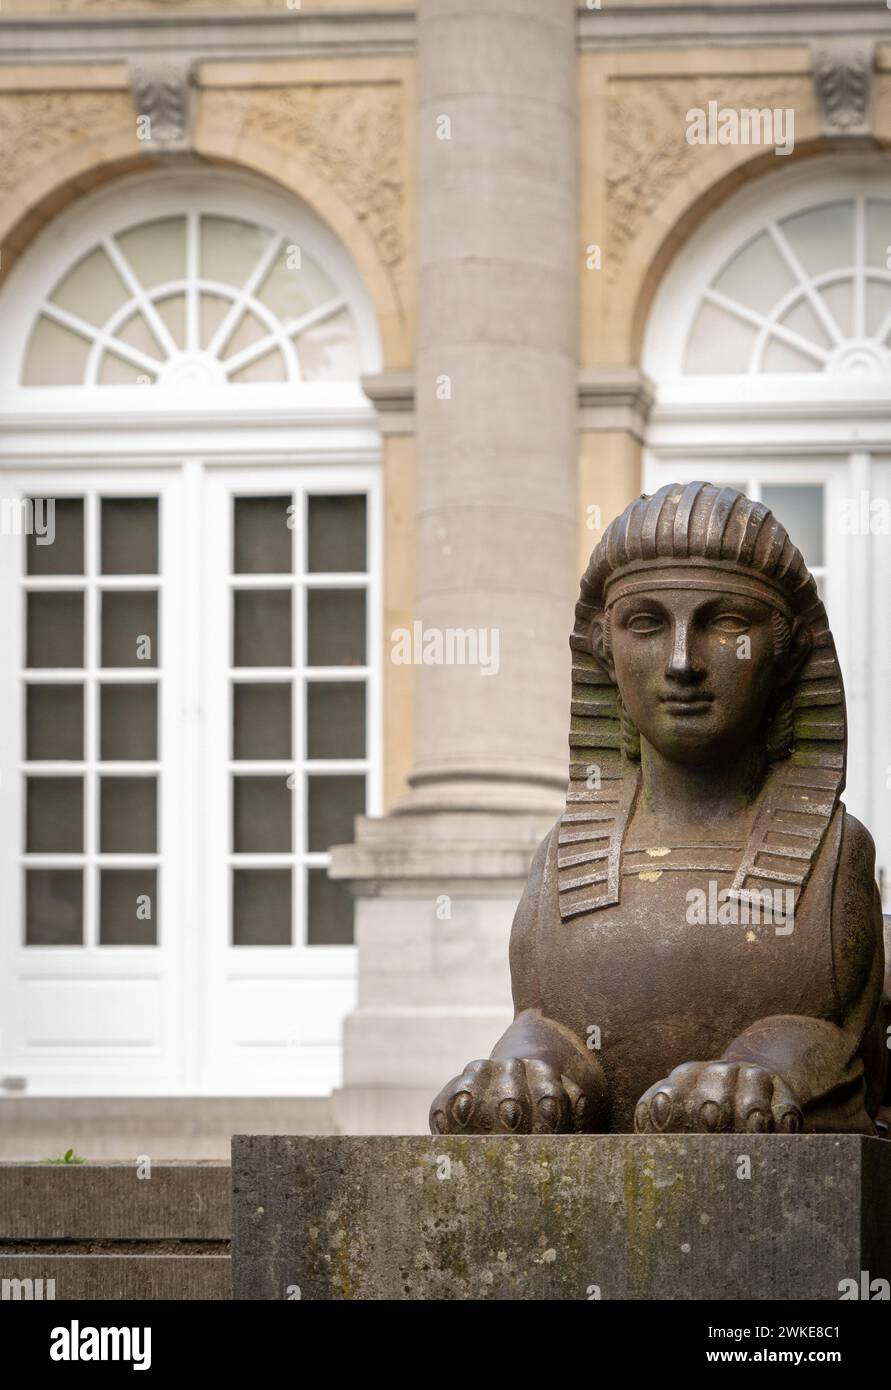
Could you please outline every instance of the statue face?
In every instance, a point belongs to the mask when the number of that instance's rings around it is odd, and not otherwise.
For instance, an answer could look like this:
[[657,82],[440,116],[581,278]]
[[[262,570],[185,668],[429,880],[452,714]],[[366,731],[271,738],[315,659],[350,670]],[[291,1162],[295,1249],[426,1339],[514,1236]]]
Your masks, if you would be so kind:
[[611,607],[610,644],[615,677],[627,711],[643,737],[666,758],[678,762],[705,763],[721,754],[734,754],[766,737],[765,716],[770,696],[778,682],[789,678],[789,660],[776,656],[771,604],[767,601],[741,594],[689,589],[685,583],[690,571],[659,570],[660,582],[677,579],[677,585],[619,597]]

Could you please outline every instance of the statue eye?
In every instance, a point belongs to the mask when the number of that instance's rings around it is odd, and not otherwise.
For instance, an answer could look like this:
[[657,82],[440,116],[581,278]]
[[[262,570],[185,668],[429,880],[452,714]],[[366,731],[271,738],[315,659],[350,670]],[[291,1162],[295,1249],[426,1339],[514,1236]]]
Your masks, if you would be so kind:
[[664,624],[661,617],[653,613],[638,613],[629,618],[626,625],[629,630],[640,635],[647,635],[660,631]]
[[722,632],[735,635],[747,631],[750,624],[747,620],[737,614],[725,613],[715,617],[712,622],[712,626]]

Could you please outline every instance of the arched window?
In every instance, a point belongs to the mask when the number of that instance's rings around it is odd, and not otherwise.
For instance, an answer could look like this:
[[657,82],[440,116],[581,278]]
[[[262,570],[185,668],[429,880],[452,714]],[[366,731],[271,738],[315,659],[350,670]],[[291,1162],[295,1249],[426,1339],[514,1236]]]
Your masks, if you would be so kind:
[[107,234],[59,279],[43,302],[26,351],[21,382],[26,385],[182,385],[355,379],[361,371],[356,326],[346,297],[319,263],[288,235],[280,223],[262,225],[251,218],[206,213],[199,208],[177,215],[130,222]]
[[737,248],[704,290],[686,345],[683,363],[684,374],[818,373],[867,379],[891,378],[891,268],[891,192],[882,196],[863,193],[813,205],[785,216],[768,218],[761,230]]
[[2,293],[0,591],[9,631],[0,659],[0,809],[4,828],[0,873],[7,895],[0,943],[3,1074],[23,1077],[33,1094],[325,1094],[339,1083],[341,1022],[355,1001],[351,898],[325,874],[331,844],[351,839],[355,815],[381,811],[380,434],[359,378],[381,366],[371,298],[343,245],[308,207],[259,180],[188,168],[123,179],[80,201],[48,227],[16,264]]
[[733,482],[775,509],[818,577],[839,646],[849,707],[848,806],[875,830],[886,902],[891,906],[891,735],[887,713],[891,666],[884,646],[872,637],[891,624],[891,163],[886,156],[820,158],[755,182],[706,219],[675,258],[656,295],[645,334],[642,365],[657,387],[646,439],[645,480],[648,487],[696,478]]

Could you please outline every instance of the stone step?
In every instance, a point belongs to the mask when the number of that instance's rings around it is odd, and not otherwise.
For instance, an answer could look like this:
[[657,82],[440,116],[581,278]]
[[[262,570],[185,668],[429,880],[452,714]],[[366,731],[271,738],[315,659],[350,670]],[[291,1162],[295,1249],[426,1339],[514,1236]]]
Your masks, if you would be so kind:
[[142,1169],[132,1162],[61,1165],[33,1163],[0,1163],[0,1243],[15,1241],[228,1240],[231,1232],[230,1174],[229,1164],[159,1162]]
[[0,1093],[0,1159],[10,1161],[44,1161],[72,1147],[89,1161],[134,1160],[143,1153],[155,1160],[200,1161],[211,1159],[228,1162],[233,1132],[327,1134],[335,1131],[332,1097],[72,1097],[52,1098]]
[[0,1302],[20,1299],[39,1300],[180,1300],[190,1301],[231,1299],[231,1260],[225,1254],[175,1255],[128,1254],[37,1254],[32,1251],[25,1253],[0,1253]]
[[21,1299],[228,1300],[231,1296],[229,1247],[231,1226],[230,1169],[225,1163],[154,1163],[140,1167],[132,1162],[65,1164],[0,1163],[0,1302]]

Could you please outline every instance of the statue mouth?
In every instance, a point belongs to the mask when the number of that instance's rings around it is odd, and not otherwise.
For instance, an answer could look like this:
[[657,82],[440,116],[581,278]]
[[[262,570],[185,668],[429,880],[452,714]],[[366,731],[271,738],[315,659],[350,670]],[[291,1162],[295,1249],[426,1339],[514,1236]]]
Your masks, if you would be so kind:
[[684,694],[675,693],[660,695],[659,700],[670,713],[685,716],[704,713],[708,710],[714,699],[713,694],[700,692]]

